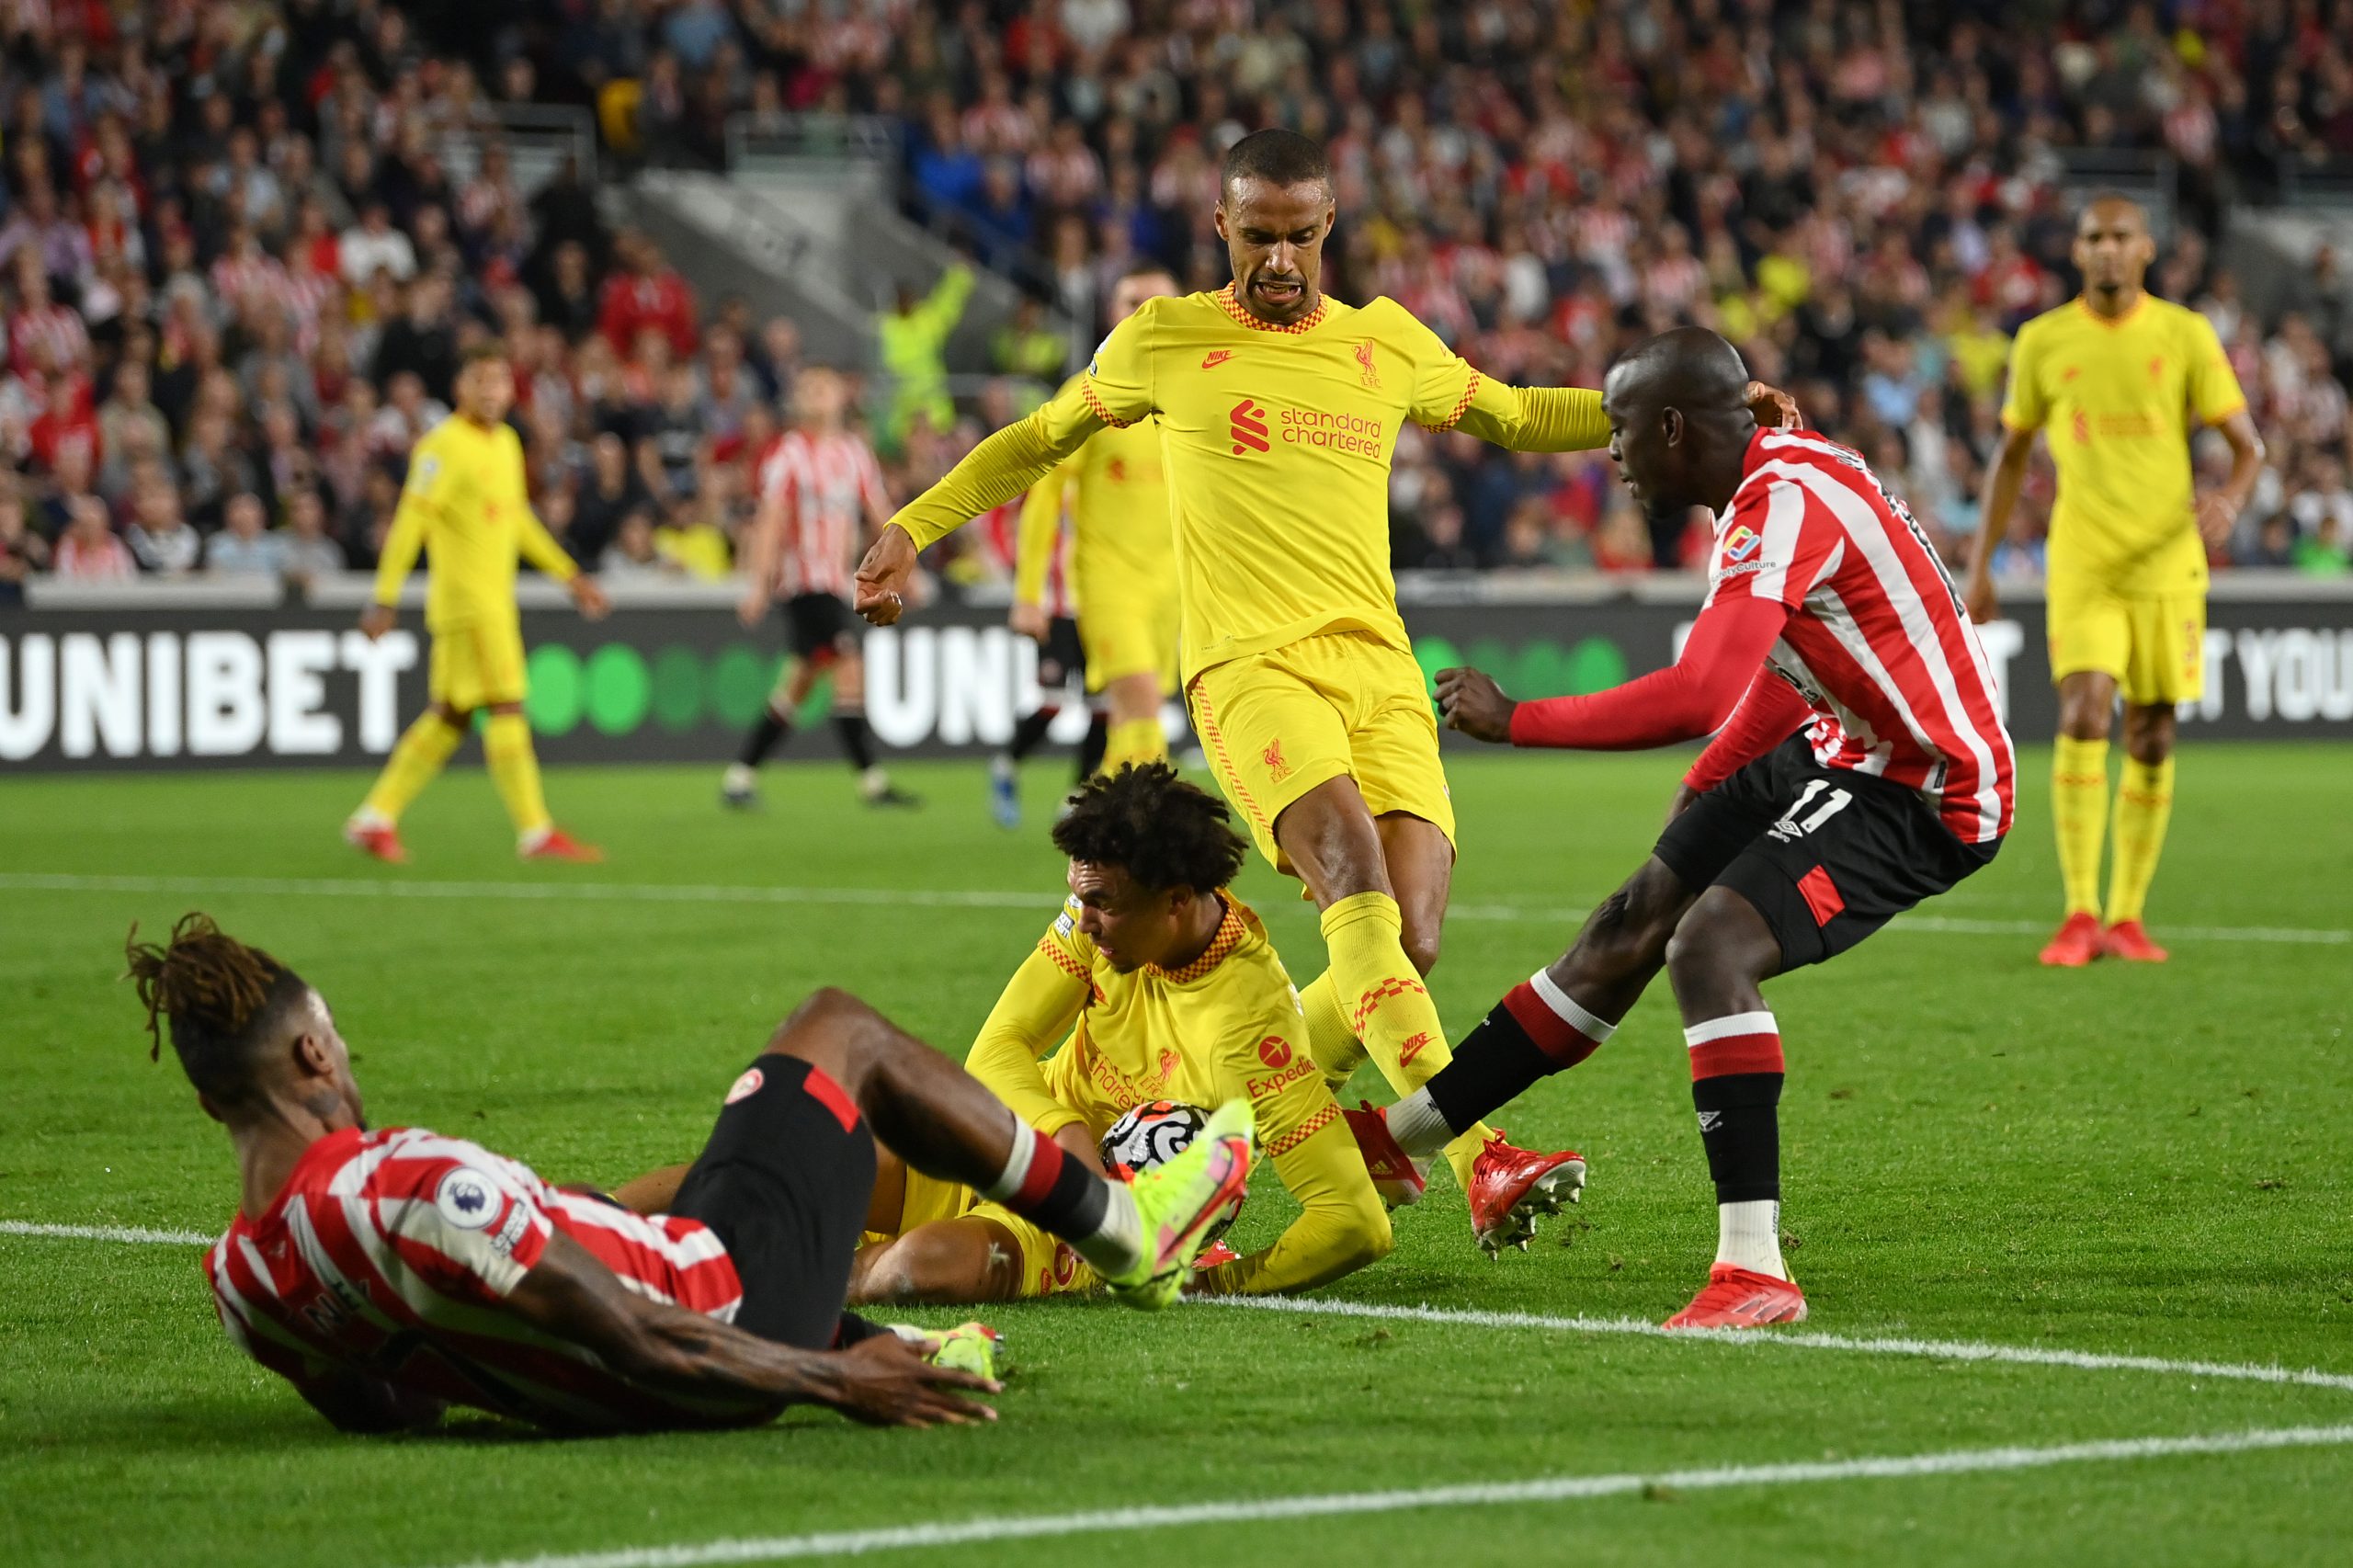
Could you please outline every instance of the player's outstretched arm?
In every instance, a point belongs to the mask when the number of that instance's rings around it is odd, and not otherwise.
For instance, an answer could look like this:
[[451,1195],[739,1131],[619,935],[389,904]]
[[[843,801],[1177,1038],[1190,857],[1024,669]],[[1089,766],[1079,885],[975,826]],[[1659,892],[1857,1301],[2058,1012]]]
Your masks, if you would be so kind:
[[983,439],[942,478],[896,514],[864,557],[857,573],[855,608],[870,623],[890,626],[900,617],[919,551],[972,519],[1030,488],[1107,423],[1086,395],[1083,381],[1075,381],[1038,411]]
[[1599,750],[1643,749],[1705,736],[1723,725],[1740,701],[1791,613],[1779,600],[1745,596],[1719,597],[1702,608],[1677,664],[1599,694],[1512,703],[1491,678],[1475,670],[1442,670],[1438,676],[1438,698],[1449,726],[1488,739],[1507,739],[1515,745]]
[[634,1294],[595,1256],[558,1230],[506,1301],[513,1310],[540,1330],[580,1346],[626,1378],[683,1395],[764,1401],[779,1408],[795,1403],[821,1403],[866,1424],[925,1426],[993,1420],[995,1410],[963,1397],[963,1391],[999,1392],[998,1382],[928,1363],[895,1335],[877,1335],[844,1351],[811,1352],[756,1336],[717,1320]]

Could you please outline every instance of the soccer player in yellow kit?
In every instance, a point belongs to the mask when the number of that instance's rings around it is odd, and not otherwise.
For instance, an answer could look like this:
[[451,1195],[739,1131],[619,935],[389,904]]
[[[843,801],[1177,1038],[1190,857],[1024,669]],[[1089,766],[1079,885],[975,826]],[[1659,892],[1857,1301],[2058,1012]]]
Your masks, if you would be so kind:
[[584,615],[599,619],[608,608],[605,597],[547,531],[529,506],[520,439],[505,419],[515,395],[511,368],[501,349],[488,344],[469,351],[456,381],[458,411],[416,441],[406,483],[380,564],[374,600],[359,624],[371,640],[393,629],[400,589],[423,548],[430,552],[426,623],[431,638],[428,710],[402,735],[364,803],[344,825],[346,839],[378,858],[397,863],[406,858],[396,829],[400,815],[456,752],[478,710],[488,710],[483,737],[484,760],[517,833],[517,851],[522,858],[594,862],[601,853],[571,838],[550,818],[522,703],[527,688],[525,657],[514,586],[518,555],[566,585]]
[[[1165,760],[1168,755],[1161,717],[1162,701],[1176,691],[1179,635],[1177,571],[1159,430],[1149,419],[1098,432],[1030,489],[1020,518],[1013,629],[1042,642],[1050,628],[1042,604],[1046,574],[1057,542],[1065,497],[1070,498],[1074,534],[1072,565],[1077,622],[1089,692],[1101,692],[1108,708],[1108,729],[1101,772],[1114,775],[1122,765]],[[1113,316],[1122,322],[1147,300],[1176,294],[1177,285],[1165,268],[1153,263],[1131,270],[1114,286]]]
[[[1084,786],[1053,836],[1069,858],[1070,899],[1004,991],[966,1059],[966,1068],[1029,1126],[1094,1169],[1102,1135],[1130,1108],[1163,1098],[1204,1107],[1247,1099],[1260,1146],[1302,1210],[1269,1248],[1199,1270],[1193,1289],[1212,1293],[1264,1293],[1310,1289],[1368,1265],[1391,1250],[1391,1225],[1338,1106],[1304,1045],[1302,1017],[1289,978],[1256,915],[1225,891],[1246,854],[1224,806],[1159,763],[1097,776]],[[964,1187],[906,1169],[885,1155],[851,1286],[850,1301],[1000,1301],[1088,1289],[1096,1279],[1070,1247],[1034,1223]]]
[[[1313,1055],[1336,1080],[1366,1051],[1398,1094],[1411,1093],[1449,1060],[1442,1026],[1421,978],[1436,961],[1451,877],[1454,825],[1427,686],[1402,621],[1388,565],[1387,474],[1401,423],[1468,432],[1517,450],[1599,449],[1609,434],[1593,390],[1515,388],[1484,378],[1404,309],[1384,297],[1359,310],[1325,297],[1316,285],[1336,212],[1328,165],[1315,142],[1275,129],[1241,138],[1227,153],[1214,222],[1228,249],[1234,282],[1217,291],[1149,301],[1112,330],[1084,373],[1030,417],[995,434],[893,518],[858,572],[858,609],[879,625],[897,619],[919,550],[1039,480],[1100,430],[1156,421],[1172,501],[1181,623],[1181,670],[1192,714],[1222,786],[1276,868],[1301,878],[1320,909],[1331,967],[1302,992]],[[1584,1180],[1577,1155],[1516,1151],[1483,1125],[1467,1131],[1446,1153],[1470,1201],[1474,1233],[1490,1248],[1526,1239],[1529,1215]]]
[[[1982,623],[2000,614],[1990,570],[1994,546],[2006,533],[2037,431],[2046,430],[2059,481],[2047,543],[2047,642],[2061,710],[2053,762],[2052,806],[2067,912],[2041,962],[2076,968],[2102,956],[2160,962],[2168,955],[2148,937],[2142,917],[2172,809],[2177,705],[2202,695],[2207,548],[2225,541],[2259,474],[2264,454],[2240,387],[2211,324],[2196,312],[2146,294],[2142,280],[2155,253],[2143,211],[2128,199],[2096,199],[2080,216],[2072,256],[2086,283],[2080,298],[2028,322],[2017,335],[2004,411],[2005,437],[1990,474],[1965,597],[1971,618]],[[2115,853],[2103,923],[2097,888],[2108,804],[2107,757],[2113,707],[2122,690],[2127,758],[2113,808]],[[2195,498],[2188,445],[2193,419],[2219,428],[2234,452],[2233,471],[2220,490]]]

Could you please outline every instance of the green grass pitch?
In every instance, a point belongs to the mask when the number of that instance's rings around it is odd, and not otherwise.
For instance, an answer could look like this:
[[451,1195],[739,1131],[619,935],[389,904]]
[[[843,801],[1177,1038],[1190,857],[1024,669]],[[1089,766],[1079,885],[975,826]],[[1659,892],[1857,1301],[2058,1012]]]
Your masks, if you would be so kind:
[[[473,1418],[421,1439],[341,1438],[230,1346],[214,1321],[193,1248],[0,1234],[0,1562],[409,1568],[1094,1510],[2353,1423],[2353,1389],[2165,1374],[1196,1305],[1152,1319],[1094,1302],[998,1310],[1017,1367],[994,1427],[877,1433],[813,1412],[745,1434],[552,1442]],[[374,1117],[476,1138],[558,1178],[611,1181],[693,1153],[725,1086],[782,1011],[819,983],[846,984],[958,1055],[1056,903],[1062,870],[1041,826],[1063,763],[1031,767],[1029,829],[992,828],[976,766],[904,768],[928,808],[886,818],[863,812],[836,767],[776,769],[763,813],[722,816],[711,768],[555,772],[548,787],[560,818],[611,852],[605,868],[517,867],[487,780],[461,767],[413,812],[408,868],[362,863],[335,837],[355,775],[0,780],[0,1221],[218,1230],[234,1200],[228,1151],[170,1063],[152,1065],[120,967],[123,933],[200,906],[299,967],[335,1005]],[[2025,758],[2020,831],[1991,870],[1841,960],[1769,987],[1789,1042],[1785,1221],[1819,1334],[1955,1340],[2353,1372],[2347,1013],[2353,1004],[2353,854],[2343,748],[2189,746],[2151,918],[2173,964],[2049,974],[2033,959],[2055,901],[2040,751]],[[1722,1487],[894,1550],[885,1562],[1541,1563],[2343,1562],[2353,1523],[2353,1447],[2316,1447],[2011,1471]],[[1661,987],[1603,1052],[1500,1117],[1518,1142],[1581,1147],[1593,1167],[1588,1201],[1523,1256],[1479,1257],[1449,1181],[1400,1218],[1394,1256],[1324,1294],[1346,1301],[1657,1321],[1702,1278],[1714,1225],[1674,1012]],[[1562,943],[1648,846],[1680,762],[1472,757],[1451,767],[1463,828],[1455,917],[1433,989],[1456,1036]],[[1292,888],[1255,864],[1243,883],[1300,979],[1322,963],[1313,921]],[[1259,1245],[1287,1217],[1274,1187],[1254,1198],[1234,1239]]]

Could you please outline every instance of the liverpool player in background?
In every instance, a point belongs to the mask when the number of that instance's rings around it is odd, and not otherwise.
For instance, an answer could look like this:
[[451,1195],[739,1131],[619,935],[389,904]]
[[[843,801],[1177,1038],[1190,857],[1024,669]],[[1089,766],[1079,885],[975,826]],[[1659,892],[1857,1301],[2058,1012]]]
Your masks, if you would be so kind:
[[[1178,582],[1160,433],[1153,421],[1101,431],[1030,489],[1021,515],[1013,627],[1043,642],[1050,628],[1040,599],[1048,565],[1058,542],[1066,493],[1073,524],[1072,574],[1087,690],[1101,695],[1108,708],[1107,745],[1099,766],[1105,774],[1168,758],[1161,706],[1176,690],[1179,634]],[[1131,268],[1113,287],[1111,306],[1115,320],[1125,320],[1147,299],[1176,295],[1176,282],[1165,268],[1154,262]]]
[[[919,550],[1043,477],[1098,431],[1156,418],[1174,522],[1185,690],[1220,784],[1278,871],[1300,877],[1320,908],[1330,968],[1302,991],[1313,1056],[1336,1079],[1368,1052],[1399,1094],[1421,1085],[1449,1059],[1441,1023],[1422,978],[1436,962],[1454,860],[1454,822],[1424,678],[1404,628],[1388,564],[1388,469],[1402,421],[1469,433],[1518,450],[1598,448],[1608,437],[1596,392],[1582,389],[1514,389],[1483,377],[1392,300],[1351,308],[1319,290],[1322,252],[1336,214],[1328,163],[1314,142],[1283,130],[1245,135],[1227,153],[1213,223],[1227,246],[1233,281],[1218,291],[1149,300],[1112,329],[1084,372],[1030,417],[993,435],[892,520],[858,569],[857,608],[880,625],[897,619]],[[1582,1186],[1585,1164],[1574,1154],[1521,1152],[1476,1124],[1445,1151],[1470,1203],[1474,1235],[1490,1250],[1527,1237],[1532,1214]]]
[[875,758],[864,706],[862,658],[847,601],[850,570],[868,522],[879,529],[891,515],[881,467],[865,438],[847,426],[848,390],[839,371],[814,366],[794,378],[795,424],[761,458],[757,468],[758,506],[746,550],[747,589],[737,613],[747,630],[757,626],[773,602],[781,597],[790,653],[763,712],[745,736],[737,759],[723,775],[722,799],[728,805],[745,808],[756,803],[756,769],[790,734],[793,717],[822,677],[832,676],[834,726],[866,801],[876,806],[915,806],[917,799],[896,789]]
[[1389,1108],[1388,1126],[1407,1155],[1434,1150],[1549,1074],[1574,1065],[1608,1038],[1663,965],[1686,1025],[1701,1137],[1719,1200],[1720,1241],[1709,1283],[1667,1327],[1734,1327],[1803,1319],[1806,1305],[1779,1251],[1780,1034],[1760,983],[1849,949],[1901,912],[1988,864],[2011,824],[2014,758],[1984,652],[1932,548],[1857,455],[1807,430],[1760,430],[1748,405],[1745,369],[1731,345],[1706,329],[1684,328],[1650,340],[1612,368],[1604,386],[1612,456],[1637,502],[1656,517],[1679,517],[1699,505],[1719,515],[1709,596],[1675,665],[1597,695],[1515,704],[1479,671],[1441,671],[1438,694],[1449,725],[1483,740],[1597,750],[1651,748],[1722,731],[1685,778],[1651,858],[1592,915],[1569,953],[1509,993],[1421,1091]]
[[[2155,254],[2145,214],[2136,203],[2112,195],[2094,200],[2081,215],[2072,256],[2085,281],[2083,296],[2025,324],[2013,348],[2001,449],[1989,473],[1966,597],[1972,617],[1983,625],[2000,614],[1991,575],[1992,551],[2007,531],[2037,431],[2047,427],[2059,485],[2048,537],[2047,642],[2061,710],[2052,766],[2052,809],[2065,904],[2063,925],[2040,955],[2043,964],[2076,968],[2100,956],[2160,962],[2168,955],[2147,936],[2142,916],[2168,824],[2174,790],[2177,704],[2202,695],[2208,547],[2224,544],[2260,473],[2264,450],[2214,329],[2200,313],[2146,294],[2142,280]],[[2219,427],[2234,456],[2230,475],[2220,490],[2194,498],[2188,449],[2193,419]],[[2115,851],[2103,924],[2098,891],[2103,833],[2109,817],[2107,756],[2118,691],[2123,692],[2126,760],[2114,804]]]
[[378,859],[397,863],[407,858],[396,828],[403,812],[440,771],[483,710],[484,761],[517,833],[517,852],[522,858],[596,862],[602,855],[555,827],[547,810],[524,704],[527,667],[514,587],[518,554],[567,587],[584,615],[599,619],[608,608],[605,596],[546,530],[530,507],[520,439],[506,418],[514,398],[513,374],[503,350],[493,343],[469,350],[456,381],[458,410],[418,440],[361,629],[373,641],[395,627],[401,586],[423,550],[428,552],[429,708],[401,737],[364,802],[344,825],[345,839]]
[[925,1360],[972,1343],[875,1326],[842,1310],[882,1142],[914,1169],[973,1187],[1067,1241],[1134,1304],[1156,1308],[1176,1298],[1202,1237],[1238,1206],[1250,1153],[1247,1103],[1224,1107],[1186,1153],[1126,1187],[1062,1153],[959,1068],[843,992],[821,991],[792,1014],[729,1091],[709,1143],[693,1166],[639,1178],[613,1199],[551,1187],[520,1164],[421,1128],[368,1129],[347,1051],[324,999],[285,965],[191,914],[159,945],[131,943],[130,968],[159,1051],[163,1024],[205,1111],[227,1128],[241,1174],[240,1211],[204,1265],[230,1337],[346,1431],[390,1431],[431,1424],[446,1403],[470,1405],[561,1430],[630,1430],[756,1423],[796,1403],[822,1403],[864,1421],[915,1425],[991,1418],[956,1391],[996,1389],[994,1381]]

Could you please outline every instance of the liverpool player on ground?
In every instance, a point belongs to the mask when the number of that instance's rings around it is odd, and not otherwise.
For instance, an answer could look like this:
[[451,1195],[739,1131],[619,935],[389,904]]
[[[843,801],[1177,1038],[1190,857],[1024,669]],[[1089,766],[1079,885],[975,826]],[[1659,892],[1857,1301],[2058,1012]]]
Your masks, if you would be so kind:
[[[2261,471],[2264,450],[2214,329],[2200,313],[2146,294],[2142,281],[2155,252],[2142,209],[2120,197],[2097,199],[2080,216],[2073,256],[2086,285],[2081,298],[2028,322],[2017,336],[2004,411],[2005,440],[1990,472],[1966,597],[1972,617],[1983,624],[2000,613],[1990,573],[1994,547],[2006,533],[2037,431],[2047,427],[2059,481],[2048,540],[2047,637],[2061,712],[2052,766],[2052,808],[2065,903],[2064,922],[2040,956],[2044,964],[2075,968],[2101,956],[2160,962],[2168,955],[2148,937],[2142,916],[2172,809],[2177,705],[2202,695],[2208,548],[2223,545]],[[2232,472],[2220,490],[2194,498],[2188,449],[2193,419],[2218,427],[2233,451]],[[2123,692],[2126,760],[2114,804],[2115,852],[2103,925],[2098,892],[2103,832],[2109,816],[2107,756],[2118,691]]]
[[641,1178],[614,1200],[551,1187],[518,1163],[418,1128],[368,1129],[346,1045],[323,998],[283,964],[190,915],[164,944],[131,945],[130,969],[159,1049],[163,1024],[206,1112],[227,1127],[242,1175],[239,1215],[205,1260],[220,1316],[231,1337],[343,1429],[381,1432],[430,1424],[449,1403],[473,1406],[561,1430],[625,1430],[756,1423],[795,1403],[824,1403],[864,1421],[921,1425],[991,1417],[954,1392],[997,1385],[923,1359],[975,1348],[916,1331],[890,1334],[842,1310],[881,1144],[915,1169],[974,1187],[1066,1240],[1136,1305],[1164,1306],[1181,1290],[1200,1239],[1238,1205],[1250,1152],[1247,1104],[1226,1106],[1184,1154],[1124,1187],[1033,1131],[963,1071],[845,993],[823,990],[790,1016],[728,1093],[709,1143],[693,1166]]
[[[1268,1248],[1201,1270],[1195,1288],[1211,1294],[1306,1290],[1374,1262],[1390,1251],[1392,1232],[1372,1179],[1329,1088],[1307,1054],[1296,994],[1256,915],[1226,890],[1247,852],[1223,805],[1162,764],[1145,764],[1089,780],[1052,835],[1068,859],[1069,899],[1008,983],[965,1060],[969,1072],[1074,1160],[1096,1166],[1100,1138],[1131,1108],[1165,1098],[1197,1105],[1247,1099],[1262,1146],[1301,1212]],[[850,1300],[999,1301],[1092,1289],[1097,1278],[1072,1249],[1036,1225],[965,1187],[900,1168],[885,1157]]]
[[797,423],[773,444],[758,463],[759,503],[746,553],[747,589],[737,614],[746,629],[756,627],[778,598],[782,600],[790,653],[764,711],[745,735],[737,760],[723,774],[722,801],[741,808],[756,803],[756,768],[790,733],[794,715],[822,677],[832,676],[835,729],[869,805],[914,806],[916,798],[896,790],[875,759],[863,702],[863,662],[847,602],[850,569],[867,522],[879,528],[890,516],[880,464],[865,439],[847,426],[848,391],[839,372],[818,366],[799,373],[792,387]]
[[[994,435],[892,521],[859,567],[857,608],[878,624],[896,619],[919,550],[1047,473],[1099,430],[1156,419],[1174,517],[1185,688],[1220,782],[1269,862],[1302,879],[1320,908],[1331,967],[1302,991],[1313,1055],[1337,1076],[1366,1050],[1400,1094],[1421,1084],[1449,1058],[1438,1017],[1421,978],[1436,961],[1454,859],[1452,815],[1424,682],[1404,628],[1388,567],[1387,474],[1403,420],[1533,451],[1597,448],[1607,438],[1597,393],[1577,389],[1516,389],[1484,378],[1392,300],[1350,308],[1319,291],[1322,250],[1336,216],[1328,166],[1317,145],[1288,131],[1262,131],[1238,140],[1227,155],[1214,222],[1228,249],[1234,281],[1219,291],[1149,301],[1112,330],[1084,373],[1033,415]],[[1583,1184],[1583,1162],[1572,1154],[1529,1155],[1474,1125],[1447,1151],[1483,1243],[1493,1248],[1525,1236],[1529,1212]]]
[[1476,670],[1442,671],[1438,691],[1451,726],[1483,739],[1586,749],[1649,748],[1722,731],[1684,780],[1652,858],[1595,912],[1568,954],[1517,988],[1466,1038],[1449,1067],[1389,1110],[1388,1125],[1407,1154],[1435,1149],[1547,1074],[1575,1064],[1606,1040],[1663,964],[1683,1015],[1703,1144],[1719,1199],[1720,1241],[1709,1284],[1667,1326],[1739,1326],[1802,1319],[1806,1305],[1779,1256],[1778,1106],[1784,1071],[1779,1028],[1758,988],[1766,979],[1842,953],[1900,913],[1988,864],[2012,821],[2013,756],[1984,655],[1935,553],[1856,454],[1805,430],[1760,431],[1746,403],[1745,369],[1728,342],[1700,328],[1654,337],[1612,369],[1604,386],[1613,456],[1638,503],[1663,518],[1703,505],[1720,516],[1709,595],[1676,665],[1595,696],[1515,704]]
[[[1059,534],[1065,494],[1070,497],[1074,539],[1071,562],[1087,689],[1101,694],[1108,707],[1107,747],[1099,767],[1105,773],[1168,757],[1161,704],[1176,690],[1179,631],[1178,583],[1160,435],[1154,421],[1097,431],[1076,453],[1031,487],[1022,514],[1014,627],[1041,642],[1049,630],[1040,593]],[[1113,288],[1113,320],[1124,321],[1147,300],[1176,294],[1175,278],[1154,263],[1130,271]]]
[[565,585],[584,614],[594,620],[607,612],[606,597],[540,524],[530,506],[520,439],[505,419],[514,399],[514,375],[502,349],[489,344],[469,350],[456,381],[458,410],[418,440],[378,573],[374,600],[359,622],[369,639],[379,639],[395,626],[401,587],[423,549],[428,555],[429,708],[403,734],[365,801],[343,826],[345,839],[379,859],[396,863],[407,858],[396,828],[404,811],[441,770],[483,711],[484,761],[517,834],[517,852],[522,858],[596,862],[602,855],[555,827],[548,812],[523,702],[527,690],[527,668],[514,586],[518,555]]

